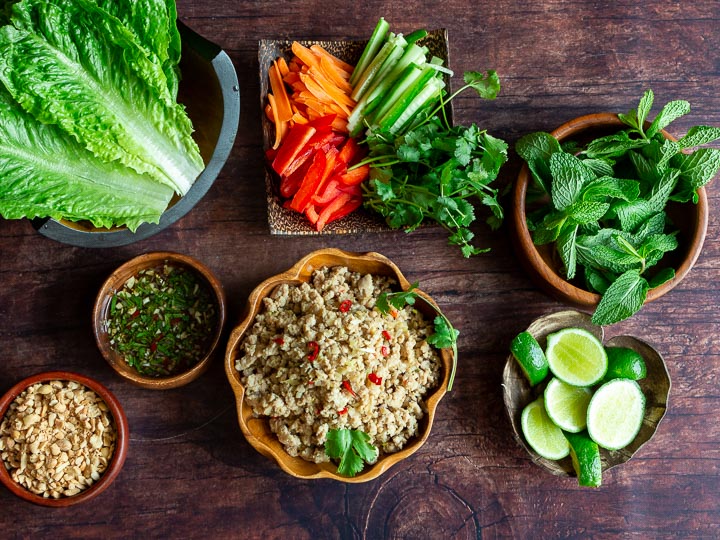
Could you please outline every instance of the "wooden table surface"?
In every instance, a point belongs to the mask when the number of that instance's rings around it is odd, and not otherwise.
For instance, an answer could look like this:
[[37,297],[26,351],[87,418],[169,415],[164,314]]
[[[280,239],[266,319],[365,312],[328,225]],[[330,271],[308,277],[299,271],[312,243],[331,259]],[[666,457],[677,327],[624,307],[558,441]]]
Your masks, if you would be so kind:
[[[130,422],[131,438],[127,462],[114,484],[96,500],[63,510],[32,506],[0,488],[0,537],[354,538],[637,537],[716,537],[720,532],[720,391],[720,325],[718,179],[709,188],[711,215],[705,247],[692,272],[675,290],[606,333],[636,335],[654,344],[667,361],[672,380],[669,411],[653,440],[629,463],[608,472],[600,489],[580,489],[574,479],[555,477],[536,467],[513,439],[502,401],[501,376],[511,338],[538,316],[565,307],[538,290],[518,265],[505,227],[493,233],[478,225],[478,242],[492,247],[492,252],[468,260],[447,244],[443,230],[306,237],[269,235],[264,192],[256,43],[263,38],[367,39],[378,17],[385,16],[396,31],[409,32],[420,27],[449,29],[451,66],[455,71],[497,69],[504,87],[498,100],[488,103],[467,94],[455,101],[456,123],[476,123],[512,144],[525,133],[550,129],[580,114],[603,111],[623,112],[635,104],[646,88],[654,89],[657,104],[680,98],[691,101],[692,114],[676,122],[670,131],[679,137],[695,124],[720,125],[720,4],[716,2],[539,0],[358,2],[178,0],[179,19],[226,50],[237,68],[242,98],[240,126],[232,154],[210,192],[185,218],[154,237],[119,248],[94,249],[66,246],[37,234],[28,221],[0,221],[0,392],[24,377],[53,368],[73,370],[101,380],[120,398]],[[430,438],[417,453],[376,480],[357,485],[293,479],[252,448],[242,437],[220,356],[202,378],[183,388],[161,392],[140,389],[121,381],[100,356],[91,333],[91,309],[98,287],[114,268],[137,254],[158,250],[179,251],[204,261],[222,280],[229,300],[229,329],[237,320],[250,291],[264,278],[285,270],[303,255],[323,247],[380,252],[395,261],[409,279],[430,293],[461,332],[458,376],[453,391],[442,400]],[[521,167],[515,153],[501,172],[501,183],[511,183]]]

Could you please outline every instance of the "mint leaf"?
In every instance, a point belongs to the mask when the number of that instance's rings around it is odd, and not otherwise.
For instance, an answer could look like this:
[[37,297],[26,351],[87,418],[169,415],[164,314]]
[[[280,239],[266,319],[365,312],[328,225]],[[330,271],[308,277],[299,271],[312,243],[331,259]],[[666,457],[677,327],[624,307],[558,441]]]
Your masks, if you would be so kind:
[[654,100],[654,94],[650,88],[644,94],[641,99],[638,106],[637,112],[637,116],[638,126],[641,131],[644,131],[644,124],[649,114],[653,104]]
[[591,291],[594,291],[602,295],[607,289],[610,286],[611,282],[601,271],[589,266],[585,266],[585,279],[588,286]]
[[549,165],[553,180],[550,192],[555,208],[559,210],[565,209],[576,201],[584,184],[592,180],[593,176],[591,171],[583,165],[582,161],[576,157],[563,152],[559,152],[551,155]]
[[661,111],[655,118],[650,127],[646,133],[648,137],[651,137],[665,128],[672,122],[690,112],[690,104],[684,100],[675,100],[667,103]]
[[596,177],[612,176],[614,172],[612,167],[616,164],[611,158],[587,158],[582,160],[585,166],[592,170]]
[[337,429],[330,429],[327,434],[325,444],[325,449],[326,455],[333,459],[341,459],[338,468],[338,473],[344,476],[352,477],[362,471],[365,462],[372,463],[376,461],[379,454],[379,450],[369,442],[370,438],[367,434],[359,430]]
[[609,203],[586,201],[581,201],[576,203],[575,203],[565,210],[569,216],[576,224],[586,224],[599,221],[606,213],[610,207]]
[[602,325],[610,325],[628,318],[640,310],[646,298],[649,287],[647,280],[636,270],[628,270],[616,279],[604,293],[592,317],[593,324]]
[[659,271],[654,277],[650,279],[649,284],[650,288],[655,288],[671,280],[675,277],[675,273],[674,269],[670,268],[666,268]]
[[569,225],[562,229],[556,241],[559,253],[564,265],[567,279],[573,279],[576,273],[577,259],[577,254],[576,237],[578,229],[578,225]]
[[585,151],[585,155],[589,158],[607,158],[620,157],[630,150],[646,146],[649,142],[645,139],[631,139],[627,131],[620,131],[620,132],[596,139],[590,142]]
[[628,180],[606,176],[596,179],[584,186],[580,197],[585,201],[593,201],[602,202],[609,198],[615,198],[627,201],[633,201],[637,199],[640,193],[640,184],[635,180]]
[[720,139],[720,128],[708,126],[694,126],[689,129],[686,135],[677,141],[681,148],[685,149],[703,145],[714,141]]
[[536,132],[524,136],[516,142],[515,149],[519,156],[526,161],[533,177],[546,193],[550,194],[550,188],[552,177],[549,166],[550,156],[557,152],[561,152],[561,148],[559,142],[551,134],[544,132]]
[[679,168],[681,177],[689,182],[695,189],[705,185],[714,178],[720,168],[720,150],[712,148],[703,148],[696,151],[689,155],[679,154],[672,163]]

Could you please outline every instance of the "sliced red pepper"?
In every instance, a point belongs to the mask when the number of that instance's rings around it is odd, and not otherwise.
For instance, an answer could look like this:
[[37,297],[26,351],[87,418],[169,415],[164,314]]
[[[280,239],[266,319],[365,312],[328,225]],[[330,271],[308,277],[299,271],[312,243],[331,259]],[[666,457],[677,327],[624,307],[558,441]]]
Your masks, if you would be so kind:
[[310,202],[312,196],[316,191],[318,186],[322,179],[322,175],[325,169],[327,161],[326,156],[324,152],[315,152],[313,160],[303,180],[299,189],[294,196],[289,207],[296,211],[303,213],[305,209]]
[[358,208],[362,203],[362,197],[347,193],[343,193],[327,206],[322,211],[315,226],[318,231],[322,231],[325,225],[350,213]]
[[281,345],[285,344],[284,343],[284,339],[282,336],[278,336],[280,337],[277,337],[273,340],[276,344]]
[[319,352],[319,345],[316,341],[312,341],[308,343],[308,348],[310,349],[310,353],[307,356],[307,357],[309,361],[313,361],[316,359]]
[[370,167],[369,163],[361,166],[346,172],[343,174],[339,175],[340,181],[346,185],[356,185],[361,183],[369,177]]
[[388,348],[389,347],[383,346],[381,348],[381,353],[383,357],[385,357],[389,356],[390,352]]
[[297,156],[317,130],[316,128],[305,124],[296,124],[286,135],[273,160],[272,165],[273,170],[282,176],[285,172],[286,168],[294,161]]
[[330,114],[310,120],[306,125],[311,126],[317,129],[322,129],[327,128],[329,129],[337,116],[336,114]]
[[351,163],[351,162],[360,151],[360,146],[354,138],[348,138],[345,142],[340,152],[338,159],[343,162],[346,166]]
[[312,160],[307,160],[288,176],[282,176],[280,184],[280,195],[285,199],[293,197],[300,187],[301,183],[312,163]]
[[333,176],[328,182],[321,194],[313,196],[312,202],[318,205],[326,205],[332,202],[336,198],[344,192],[340,188],[341,184],[339,179],[337,176]]
[[336,139],[337,135],[328,129],[329,130],[322,131],[318,130],[297,155],[293,161],[289,164],[284,173],[284,175],[288,175],[292,174],[310,160],[309,158],[317,151],[324,148],[325,146],[333,144]]
[[370,381],[370,382],[376,385],[381,385],[382,383],[382,377],[380,377],[376,374],[375,373],[371,373],[367,376]]
[[390,333],[386,330],[383,330],[382,333],[383,338],[388,341],[391,341],[391,337]]
[[350,309],[353,303],[349,300],[345,300],[340,303],[339,307],[339,311],[343,313],[347,313]]
[[319,217],[316,209],[314,205],[310,203],[305,210],[305,214],[309,221],[314,225],[317,221]]
[[357,398],[357,395],[353,390],[349,381],[345,380],[342,383],[343,388],[349,392],[353,397]]
[[339,416],[340,415],[343,415],[347,413],[349,408],[345,407],[344,408],[338,411]]

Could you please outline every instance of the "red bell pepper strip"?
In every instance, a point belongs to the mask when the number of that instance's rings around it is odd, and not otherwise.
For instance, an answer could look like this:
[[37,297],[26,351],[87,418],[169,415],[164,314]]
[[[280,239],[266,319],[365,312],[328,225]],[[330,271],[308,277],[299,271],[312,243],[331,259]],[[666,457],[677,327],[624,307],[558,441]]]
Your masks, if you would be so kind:
[[348,138],[342,148],[340,152],[339,159],[340,160],[348,166],[356,155],[357,156],[360,150],[360,146],[354,138]]
[[362,198],[349,193],[344,193],[339,196],[331,203],[323,209],[319,216],[317,223],[315,224],[317,231],[322,231],[325,225],[348,214],[358,208],[362,203]]
[[280,195],[285,199],[293,197],[300,187],[305,176],[313,160],[306,160],[300,167],[289,175],[281,177],[280,186]]
[[284,175],[291,174],[307,162],[314,152],[327,146],[333,146],[337,143],[338,139],[342,140],[344,137],[336,134],[328,129],[323,131],[319,130],[310,139],[304,147],[286,169]]
[[310,202],[312,196],[316,191],[322,179],[327,163],[326,154],[321,151],[314,153],[313,161],[303,179],[299,189],[295,194],[290,204],[290,208],[298,212],[303,213]]
[[291,164],[317,130],[313,127],[305,124],[297,124],[293,129],[288,132],[282,144],[279,148],[272,163],[273,170],[282,176],[285,172],[286,168]]
[[359,184],[369,177],[370,167],[369,163],[361,166],[346,172],[343,174],[339,175],[340,180],[346,185],[355,185]]
[[312,201],[314,204],[323,206],[330,203],[343,192],[340,188],[340,180],[334,175],[328,182],[321,194],[312,196]]

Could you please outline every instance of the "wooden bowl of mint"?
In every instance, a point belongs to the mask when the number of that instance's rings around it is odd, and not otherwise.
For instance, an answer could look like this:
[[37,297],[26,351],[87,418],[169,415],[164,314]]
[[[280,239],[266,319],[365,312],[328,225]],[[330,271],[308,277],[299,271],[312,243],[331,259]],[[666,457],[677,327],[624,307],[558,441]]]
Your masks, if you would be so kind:
[[104,282],[96,298],[93,311],[93,329],[96,342],[104,358],[121,377],[140,387],[159,390],[175,388],[188,384],[206,371],[219,345],[226,316],[226,301],[223,287],[209,268],[194,258],[174,252],[151,252],[131,259],[115,270]]
[[[631,349],[641,355],[646,367],[646,376],[637,381],[645,397],[645,413],[640,431],[632,442],[623,449],[612,451],[600,447],[600,459],[603,472],[627,462],[635,455],[654,437],[660,423],[667,411],[671,382],[665,361],[660,353],[649,343],[636,337],[624,335],[605,340],[603,327],[593,324],[589,314],[572,310],[565,310],[544,315],[534,320],[526,330],[535,338],[542,349],[546,348],[548,335],[566,328],[581,328],[588,331],[601,341],[605,347],[621,347]],[[521,425],[521,416],[524,408],[542,394],[551,375],[544,382],[532,387],[515,358],[509,353],[504,369],[502,382],[504,402],[513,436],[519,445],[525,450],[536,465],[557,476],[576,477],[576,473],[570,456],[557,461],[543,458],[534,451],[524,438]]]
[[[714,139],[719,130],[707,127],[692,128],[685,137],[678,140],[662,129],[673,115],[690,109],[686,102],[672,102],[659,123],[642,122],[644,134],[656,132],[652,146],[645,144],[638,130],[630,128],[621,118],[637,123],[637,116],[600,113],[578,117],[558,127],[549,134],[534,133],[519,139],[516,149],[525,162],[514,185],[512,212],[512,238],[516,254],[528,274],[544,292],[574,307],[596,311],[593,321],[599,324],[611,324],[630,316],[645,303],[660,298],[684,279],[700,255],[708,226],[708,202],[704,184],[711,180],[720,164],[716,149],[695,148]],[[542,186],[555,183],[549,166],[552,159],[556,171],[582,161],[580,187],[556,193],[557,201]],[[624,138],[622,131],[631,132],[626,141],[617,144],[623,148],[638,145],[622,156],[609,158],[609,143],[588,153],[588,143],[610,136]],[[673,156],[660,164],[666,173],[651,180],[654,157],[646,157],[659,149]],[[627,308],[611,300],[629,292],[634,306]],[[620,281],[599,308],[601,298],[615,280]],[[575,260],[575,271],[569,280],[566,261]],[[648,93],[638,109],[648,110]],[[639,193],[634,199],[629,182],[634,182]],[[667,188],[670,197],[658,194]],[[562,149],[562,156],[550,158]],[[598,186],[605,184],[605,196]]]

